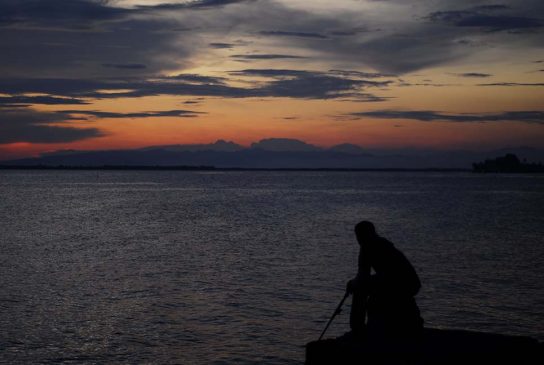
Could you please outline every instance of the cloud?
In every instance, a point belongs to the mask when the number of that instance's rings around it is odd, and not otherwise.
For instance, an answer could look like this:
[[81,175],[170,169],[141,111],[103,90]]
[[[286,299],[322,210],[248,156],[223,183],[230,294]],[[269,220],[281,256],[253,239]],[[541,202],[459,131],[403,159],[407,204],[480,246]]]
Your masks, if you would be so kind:
[[[396,19],[387,11],[369,16],[364,12],[357,13],[333,12],[329,14],[308,12],[297,9],[283,8],[274,2],[267,2],[267,6],[262,5],[262,15],[259,20],[268,30],[261,30],[258,34],[276,37],[287,49],[310,51],[315,59],[357,68],[362,66],[371,67],[382,73],[399,74],[446,63],[465,56],[471,50],[444,39],[456,39],[459,31],[425,22],[416,23],[406,18]],[[367,30],[348,37],[333,35],[341,29],[363,29]],[[255,25],[250,19],[246,20],[249,33]],[[293,31],[290,19],[297,19],[297,29]],[[382,21],[386,26],[382,27]]]
[[249,60],[263,60],[284,59],[301,59],[306,58],[308,57],[294,55],[274,54],[250,54],[246,55],[238,54],[237,55],[233,55],[229,57],[233,58]]
[[428,15],[428,19],[435,22],[444,22],[459,27],[473,27],[482,28],[493,31],[516,30],[534,28],[538,28],[544,26],[544,20],[528,16],[518,16],[506,14],[492,14],[497,11],[508,10],[512,8],[502,5],[484,5],[470,8],[465,10],[437,11],[433,12]]
[[124,84],[120,81],[107,81],[95,79],[50,78],[5,78],[0,80],[0,93],[9,94],[38,93],[72,97],[85,94],[95,90],[111,88],[116,89],[115,85]]
[[63,143],[104,136],[105,134],[100,130],[96,128],[78,128],[57,124],[66,122],[66,117],[57,113],[42,112],[26,109],[0,109],[0,144],[20,142],[39,143]]
[[319,33],[302,32],[288,31],[274,30],[268,31],[260,31],[259,34],[267,36],[271,36],[294,37],[300,37],[304,38],[321,39],[327,39],[328,37],[324,35]]
[[[234,71],[230,73],[232,74],[250,76],[270,77],[278,80],[285,79],[297,79],[326,77],[338,80],[342,80],[367,86],[384,87],[390,84],[392,81],[382,81],[366,80],[362,79],[365,75],[369,75],[369,78],[383,77],[376,74],[368,74],[360,72],[356,72],[333,70],[333,72],[327,72],[311,71],[287,69],[245,69],[243,70]],[[347,77],[349,76],[356,76],[354,77]]]
[[0,39],[5,40],[0,45],[0,68],[7,74],[14,76],[39,76],[43,77],[63,75],[63,77],[116,76],[119,70],[123,70],[127,73],[145,71],[150,74],[183,67],[196,47],[194,43],[198,41],[198,34],[191,34],[192,41],[182,42],[189,35],[182,35],[179,21],[167,16],[160,17],[152,12],[143,13],[137,9],[116,7],[114,2],[87,0],[46,0],[0,0]]
[[155,5],[141,5],[137,7],[137,9],[146,10],[172,10],[195,9],[204,9],[217,7],[221,7],[232,4],[248,2],[256,0],[194,0],[183,3],[166,3]]
[[[329,16],[323,13],[307,13],[292,11],[291,18],[302,19],[297,24],[297,31],[311,34],[328,35],[327,39],[318,39],[310,37],[284,37],[283,42],[291,48],[299,50],[309,50],[323,60],[342,61],[343,65],[364,66],[369,66],[383,73],[403,74],[440,65],[454,63],[483,51],[490,47],[498,47],[504,50],[506,45],[510,47],[523,48],[534,44],[540,46],[543,42],[536,32],[519,37],[505,33],[490,32],[488,27],[469,26],[468,14],[482,16],[497,17],[497,21],[504,22],[503,28],[511,28],[533,30],[525,27],[535,25],[529,20],[543,7],[536,1],[524,1],[513,9],[507,6],[498,5],[466,6],[474,2],[464,1],[450,1],[442,0],[430,7],[428,3],[416,2],[386,1],[383,6],[373,8],[366,12],[349,13],[331,12]],[[359,28],[369,30],[352,36],[333,37],[333,33],[341,29],[352,29]],[[289,32],[293,25],[274,19],[278,25],[267,24],[269,29],[275,29],[279,32]],[[432,9],[449,8],[454,5],[459,6],[465,5],[466,10],[451,14],[448,10],[430,11]],[[445,20],[451,20],[456,14],[467,22],[464,26],[454,26]],[[485,46],[471,47],[460,41],[476,39]],[[520,24],[514,24],[516,19],[525,21]],[[435,21],[430,21],[429,13]]]
[[81,110],[63,110],[55,112],[57,113],[66,115],[69,119],[78,119],[73,115],[87,115],[100,118],[140,118],[163,117],[196,117],[200,114],[206,114],[203,112],[199,112],[187,110],[177,110],[155,111],[128,113],[105,112],[103,111]]
[[486,73],[471,72],[468,72],[464,73],[455,73],[454,75],[461,77],[472,78],[485,78],[493,76],[493,75]]
[[206,76],[195,74],[177,74],[179,75],[172,76],[168,78],[162,78],[162,80],[169,80],[167,79],[175,80],[186,81],[185,82],[201,84],[214,84],[221,85],[225,84],[226,79],[224,77],[220,77]]
[[129,10],[106,5],[106,2],[83,0],[49,0],[45,1],[35,0],[2,0],[0,3],[0,24],[7,25],[17,24],[34,25],[67,25],[75,29],[88,27],[92,22],[106,20],[117,19],[129,14]]
[[141,5],[131,8],[115,6],[115,2],[107,0],[72,0],[68,1],[62,0],[1,0],[0,5],[0,24],[8,24],[55,25],[67,25],[74,29],[85,29],[95,22],[123,19],[130,16],[139,16],[155,12],[191,9],[201,9],[222,7],[230,4],[250,2],[255,0],[195,0],[182,3],[165,3],[154,5]]
[[344,97],[358,97],[362,100],[371,101],[382,101],[383,99],[370,94],[361,92],[361,88],[372,87],[387,87],[392,81],[383,81],[365,80],[358,78],[348,78],[322,72],[282,69],[246,69],[233,72],[238,75],[268,77],[273,80],[257,89],[258,93],[262,96],[270,96],[300,98],[311,98],[324,99]]
[[[354,8],[361,5],[361,11],[337,10],[333,6],[330,13],[321,12],[309,2],[305,4],[271,0],[267,1],[235,0],[227,1],[205,0],[121,8],[115,1],[65,0],[0,0],[0,38],[9,41],[0,44],[0,65],[5,74],[20,77],[101,79],[122,76],[153,76],[169,74],[176,70],[194,68],[199,59],[205,59],[218,49],[228,49],[238,46],[247,47],[235,59],[249,61],[268,60],[272,62],[308,54],[312,55],[311,61],[330,69],[347,68],[372,68],[383,74],[401,74],[454,62],[480,51],[481,47],[468,47],[460,41],[475,34],[482,37],[493,37],[495,44],[514,46],[519,44],[543,43],[537,35],[527,34],[522,37],[505,38],[503,34],[488,35],[476,26],[450,26],[473,15],[497,17],[527,18],[536,17],[542,7],[537,1],[525,0],[516,6],[492,5],[469,6],[469,1],[437,1],[432,10],[427,3],[415,2],[408,5],[400,1],[384,1],[377,7],[363,11],[369,5],[353,4]],[[450,9],[454,4],[462,8],[455,13]],[[221,67],[220,60],[214,67]]]
[[205,113],[187,110],[176,110],[156,111],[129,113],[121,113],[87,110],[64,110],[53,112],[43,112],[30,109],[8,109],[0,108],[0,144],[20,142],[39,143],[64,143],[104,136],[104,132],[96,128],[78,128],[67,125],[70,121],[86,119],[80,117],[80,115],[101,118],[142,118],[165,117],[180,117],[184,118],[197,116]]
[[238,75],[251,76],[269,77],[274,78],[295,77],[299,77],[310,74],[310,71],[299,70],[283,69],[245,69],[243,70],[231,71],[230,74]]
[[371,118],[390,119],[404,119],[428,122],[440,121],[445,122],[461,122],[465,123],[482,122],[496,122],[513,121],[537,124],[544,124],[544,111],[511,111],[499,113],[459,114],[454,114],[425,110],[419,110],[415,111],[409,110],[378,110],[376,111],[351,113],[350,116],[361,118],[367,117]]
[[91,103],[80,99],[72,98],[62,98],[50,96],[23,96],[17,95],[15,96],[10,96],[0,97],[0,106],[5,105],[29,105],[33,104],[54,105],[76,104],[79,105],[89,104]]
[[[188,7],[193,8],[214,7],[219,6],[223,6],[236,3],[248,2],[248,0],[195,0],[197,1],[192,1],[188,3],[187,4]],[[250,0],[253,1],[255,0]]]
[[349,94],[347,94],[343,95],[345,96],[342,100],[342,101],[353,102],[381,102],[393,99],[393,97],[383,97],[368,93],[353,93]]
[[466,56],[467,51],[449,42],[443,41],[452,35],[443,30],[433,30],[422,28],[417,28],[406,34],[389,34],[369,40],[358,45],[357,50],[349,57],[363,57],[367,64],[378,70],[396,74],[403,74],[430,67],[449,63]]
[[541,19],[526,17],[502,16],[488,16],[482,15],[476,16],[467,17],[461,20],[456,23],[457,26],[474,27],[481,27],[496,30],[505,30],[520,29],[542,27],[544,23]]
[[481,5],[472,7],[472,10],[475,11],[481,10],[488,11],[506,10],[511,9],[511,7],[503,4],[491,4],[489,5]]
[[227,49],[234,48],[236,45],[232,43],[227,43],[216,42],[212,43],[209,43],[209,46],[213,48],[220,49]]
[[[371,102],[372,96],[363,90],[370,87],[387,87],[392,81],[365,80],[358,77],[347,77],[321,72],[281,69],[248,69],[231,72],[231,75],[272,78],[265,82],[247,81],[253,86],[245,87],[232,86],[228,84],[226,79],[192,74],[182,74],[170,77],[140,78],[76,79],[38,79],[16,78],[0,79],[0,93],[9,94],[38,93],[75,98],[105,99],[165,95],[188,96],[215,96],[235,98],[262,97],[284,97],[308,99],[325,99],[359,95]],[[101,90],[111,90],[105,93]]]
[[396,85],[400,87],[422,86],[429,87],[445,87],[457,85],[458,86],[459,84],[438,83],[432,82],[433,81],[427,79],[422,82],[418,82],[412,83],[414,82],[408,82],[402,79],[399,79],[399,81]]
[[[190,1],[123,8],[113,1],[74,0],[68,2],[63,0],[0,0],[0,38],[10,40],[0,46],[0,53],[10,56],[0,58],[0,68],[7,74],[18,77],[118,77],[119,70],[128,75],[162,75],[185,68],[193,68],[197,59],[216,49],[228,49],[240,45],[236,39],[255,44],[257,53],[234,57],[245,61],[262,60],[258,55],[291,55],[291,51],[312,53],[312,59],[331,68],[350,67],[354,68],[371,67],[382,73],[402,74],[455,61],[479,51],[479,47],[467,47],[459,42],[475,33],[482,33],[477,26],[445,26],[457,22],[467,22],[475,16],[499,17],[503,28],[518,29],[522,26],[515,23],[521,18],[525,27],[532,24],[526,20],[534,16],[542,6],[534,1],[524,0],[521,6],[488,5],[468,6],[469,1],[438,1],[435,8],[446,10],[430,11],[428,4],[419,2],[408,5],[398,1],[385,1],[377,7],[363,11],[369,5],[361,6],[361,11],[333,10],[329,14],[319,11],[309,2],[303,6],[275,0],[264,1],[238,0],[223,1],[215,0]],[[465,5],[464,10],[447,10],[454,4]],[[497,39],[497,44],[504,42],[516,43],[517,39]],[[524,39],[525,43],[534,42],[537,37],[532,35]],[[296,29],[292,24],[296,18]]]
[[358,27],[354,28],[345,28],[336,30],[332,30],[328,33],[333,36],[353,36],[357,35],[361,33],[370,32],[371,30],[365,27]]
[[135,70],[142,69],[146,69],[147,67],[146,65],[142,64],[112,64],[104,63],[106,64],[102,64],[102,66],[107,68],[124,69]]
[[[143,70],[148,74],[182,68],[192,52],[191,43],[179,44],[181,37],[174,29],[178,26],[177,22],[166,19],[160,21],[151,19],[143,20],[127,19],[111,22],[98,24],[87,30],[70,30],[56,29],[52,26],[37,31],[26,26],[14,27],[0,27],[0,39],[10,39],[9,43],[0,44],[0,51],[6,56],[0,57],[0,67],[5,73],[15,77],[44,77],[61,75],[66,78],[89,77],[117,77],[120,69],[126,74],[134,73],[141,74]],[[128,58],[131,62],[127,63]]]
[[486,83],[476,85],[478,86],[502,86],[506,87],[525,86],[532,86],[537,87],[544,86],[544,83],[527,83],[507,82],[499,82],[497,83]]
[[540,19],[525,17],[501,16],[472,15],[461,19],[455,22],[455,26],[466,27],[475,27],[486,28],[490,30],[500,31],[501,30],[511,30],[533,28],[542,27],[544,24]]
[[352,96],[357,96],[360,88],[364,86],[386,86],[387,82],[380,83],[378,82],[349,79],[344,79],[326,75],[309,75],[290,79],[281,79],[273,81],[261,89],[263,96],[279,96],[297,98],[309,98],[325,99]]
[[370,72],[366,72],[347,70],[343,70],[331,69],[328,73],[349,77],[369,78],[373,78],[395,77],[396,75],[392,74],[382,73]]

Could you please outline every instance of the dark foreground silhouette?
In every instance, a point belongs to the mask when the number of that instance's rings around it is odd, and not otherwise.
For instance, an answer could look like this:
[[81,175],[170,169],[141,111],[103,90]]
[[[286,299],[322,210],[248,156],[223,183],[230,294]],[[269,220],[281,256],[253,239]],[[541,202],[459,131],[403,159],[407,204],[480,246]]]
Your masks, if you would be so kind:
[[[512,336],[455,330],[446,330],[423,328],[423,322],[414,297],[420,289],[420,282],[415,270],[406,257],[388,240],[378,235],[372,223],[364,221],[356,225],[355,232],[360,248],[357,277],[348,282],[345,295],[318,340],[306,345],[306,365],[327,364],[488,364],[543,364],[543,345],[528,337]],[[335,339],[321,340],[334,317],[338,314],[344,301],[351,294],[353,295],[350,322],[351,331]]]
[[[347,283],[347,292],[353,294],[350,324],[353,336],[369,335],[374,339],[378,338],[385,341],[400,341],[411,340],[421,335],[423,321],[414,298],[421,286],[420,281],[415,270],[407,258],[391,242],[377,234],[374,225],[367,221],[363,221],[355,226],[355,234],[360,247],[358,262],[358,275]],[[370,275],[371,269],[374,270],[374,274]]]
[[507,365],[540,364],[544,363],[544,345],[529,337],[513,336],[457,330],[445,330],[424,328],[419,342],[406,345],[401,343],[391,344],[384,342],[377,342],[367,339],[341,337],[337,339],[327,339],[308,343],[306,347],[306,365],[345,364],[401,364],[480,365]]

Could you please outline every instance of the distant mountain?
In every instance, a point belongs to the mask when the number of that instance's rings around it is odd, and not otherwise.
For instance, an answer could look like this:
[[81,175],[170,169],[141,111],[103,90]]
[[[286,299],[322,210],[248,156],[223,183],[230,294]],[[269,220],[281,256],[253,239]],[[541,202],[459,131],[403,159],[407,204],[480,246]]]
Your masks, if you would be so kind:
[[344,144],[340,144],[330,147],[329,150],[343,153],[354,154],[364,154],[368,153],[366,150],[361,147],[357,145],[346,143],[342,143]]
[[37,165],[54,166],[143,166],[203,166],[251,168],[397,168],[415,169],[438,168],[470,169],[474,161],[481,161],[509,153],[518,155],[521,161],[535,162],[544,161],[544,150],[534,149],[524,147],[481,152],[457,150],[443,151],[403,148],[405,149],[366,149],[350,144],[342,144],[327,148],[321,148],[299,140],[283,138],[270,138],[254,143],[248,148],[232,142],[222,140],[209,144],[178,145],[156,146],[131,150],[83,151],[66,150],[44,154],[41,157],[0,162],[1,165],[12,165],[33,166]]
[[320,151],[323,149],[321,148],[296,139],[282,138],[270,138],[266,139],[263,139],[258,142],[251,143],[251,148],[256,149],[261,149],[267,151],[282,151],[297,152]]
[[87,152],[83,152],[79,154],[71,154],[49,155],[38,158],[26,159],[2,162],[6,165],[20,165],[29,166],[36,165],[59,166],[101,166],[108,165],[137,166],[204,166],[227,167],[256,168],[348,168],[379,167],[380,160],[372,161],[366,156],[360,156],[329,151],[269,151],[257,148],[249,148],[233,152],[205,151],[172,151],[165,149],[155,148],[147,150],[118,150]]
[[208,144],[189,144],[153,146],[142,148],[141,150],[145,151],[149,150],[160,149],[168,151],[210,151],[227,152],[231,152],[238,151],[244,149],[244,147],[235,143],[231,141],[227,141],[220,139],[214,143]]

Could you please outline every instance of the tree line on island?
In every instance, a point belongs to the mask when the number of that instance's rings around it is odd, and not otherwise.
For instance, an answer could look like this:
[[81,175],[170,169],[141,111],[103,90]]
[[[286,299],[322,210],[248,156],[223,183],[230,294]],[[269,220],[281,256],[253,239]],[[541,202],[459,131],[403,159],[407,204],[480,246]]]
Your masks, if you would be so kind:
[[496,159],[488,159],[482,162],[477,163],[473,163],[473,171],[480,173],[544,173],[544,165],[541,163],[527,163],[524,159],[523,163],[515,154],[506,154],[505,156],[494,158]]

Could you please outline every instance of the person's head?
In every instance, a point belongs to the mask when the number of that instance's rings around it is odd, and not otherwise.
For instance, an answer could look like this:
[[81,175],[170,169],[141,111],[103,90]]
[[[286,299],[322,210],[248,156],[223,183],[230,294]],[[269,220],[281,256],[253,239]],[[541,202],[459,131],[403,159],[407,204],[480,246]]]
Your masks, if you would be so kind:
[[360,221],[355,227],[355,232],[357,240],[358,241],[360,245],[362,245],[366,242],[370,242],[371,241],[377,237],[377,234],[374,226],[372,222],[366,221]]

